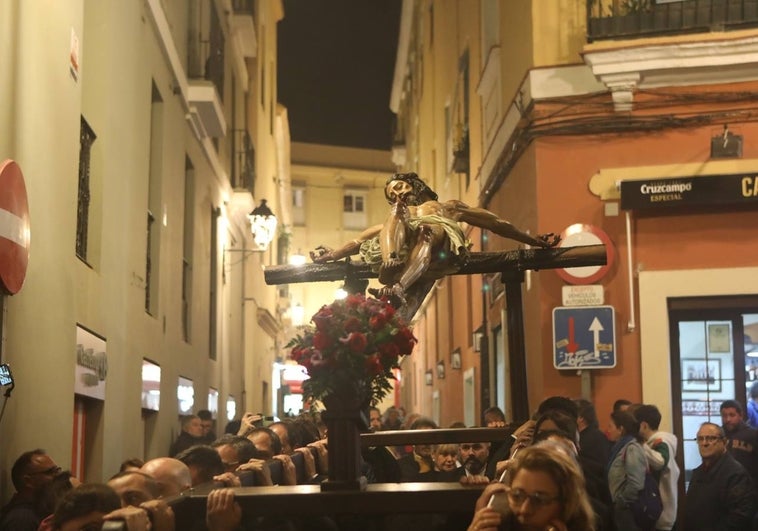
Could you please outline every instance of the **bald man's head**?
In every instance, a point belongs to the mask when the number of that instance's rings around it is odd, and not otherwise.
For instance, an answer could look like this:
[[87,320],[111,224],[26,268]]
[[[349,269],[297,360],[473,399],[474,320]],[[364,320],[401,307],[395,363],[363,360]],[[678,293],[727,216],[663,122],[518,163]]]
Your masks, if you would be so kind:
[[141,467],[140,471],[154,478],[158,484],[161,497],[167,497],[179,494],[190,487],[192,482],[189,468],[182,462],[176,459],[167,457],[162,457],[148,461]]

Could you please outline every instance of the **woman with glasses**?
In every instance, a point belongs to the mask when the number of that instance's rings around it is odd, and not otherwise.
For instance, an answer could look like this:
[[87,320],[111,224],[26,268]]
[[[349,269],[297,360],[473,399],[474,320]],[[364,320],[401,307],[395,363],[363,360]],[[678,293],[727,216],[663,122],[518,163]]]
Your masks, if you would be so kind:
[[555,442],[545,441],[521,450],[516,458],[510,461],[502,482],[493,483],[487,486],[477,502],[474,517],[467,531],[594,531],[594,515],[585,488],[584,478],[575,460]]
[[615,443],[611,450],[607,471],[609,487],[613,504],[613,513],[617,531],[636,531],[640,529],[637,525],[631,508],[632,504],[638,500],[639,491],[643,489],[647,470],[647,462],[642,444],[643,440],[639,433],[639,423],[632,414],[627,411],[612,412],[608,430],[609,439]]

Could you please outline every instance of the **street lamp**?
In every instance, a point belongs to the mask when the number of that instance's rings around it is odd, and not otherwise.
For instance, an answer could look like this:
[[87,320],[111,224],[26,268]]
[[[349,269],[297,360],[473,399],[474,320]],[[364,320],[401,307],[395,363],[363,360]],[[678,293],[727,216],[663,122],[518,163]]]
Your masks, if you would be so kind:
[[276,235],[277,219],[271,210],[267,205],[267,199],[261,199],[260,205],[255,208],[248,215],[251,225],[251,230],[254,241],[260,250],[266,250]]

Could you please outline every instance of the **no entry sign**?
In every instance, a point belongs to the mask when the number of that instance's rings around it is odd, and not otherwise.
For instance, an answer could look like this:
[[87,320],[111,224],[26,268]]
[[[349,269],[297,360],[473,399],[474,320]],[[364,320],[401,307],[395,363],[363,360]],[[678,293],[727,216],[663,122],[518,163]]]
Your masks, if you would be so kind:
[[24,282],[28,265],[30,241],[30,225],[28,204],[25,184],[21,170],[17,163],[11,160],[6,160],[0,164],[0,290],[7,294],[13,295],[19,292]]

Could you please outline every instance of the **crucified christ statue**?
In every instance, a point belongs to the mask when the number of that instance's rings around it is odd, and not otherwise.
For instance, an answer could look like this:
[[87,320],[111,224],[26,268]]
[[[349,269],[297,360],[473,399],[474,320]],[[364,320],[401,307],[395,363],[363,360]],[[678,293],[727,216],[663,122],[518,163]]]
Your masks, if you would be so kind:
[[379,281],[384,286],[380,289],[371,291],[376,297],[386,296],[405,305],[406,290],[418,280],[424,278],[439,278],[458,269],[464,261],[469,246],[458,222],[463,222],[492,232],[500,236],[538,247],[555,247],[561,238],[551,233],[533,237],[487,210],[469,206],[457,199],[439,203],[437,194],[414,173],[399,173],[391,176],[385,186],[385,195],[391,207],[389,216],[384,223],[367,229],[357,238],[336,249],[320,246],[310,253],[312,260],[317,263],[336,261],[359,253],[364,262],[376,267]]

